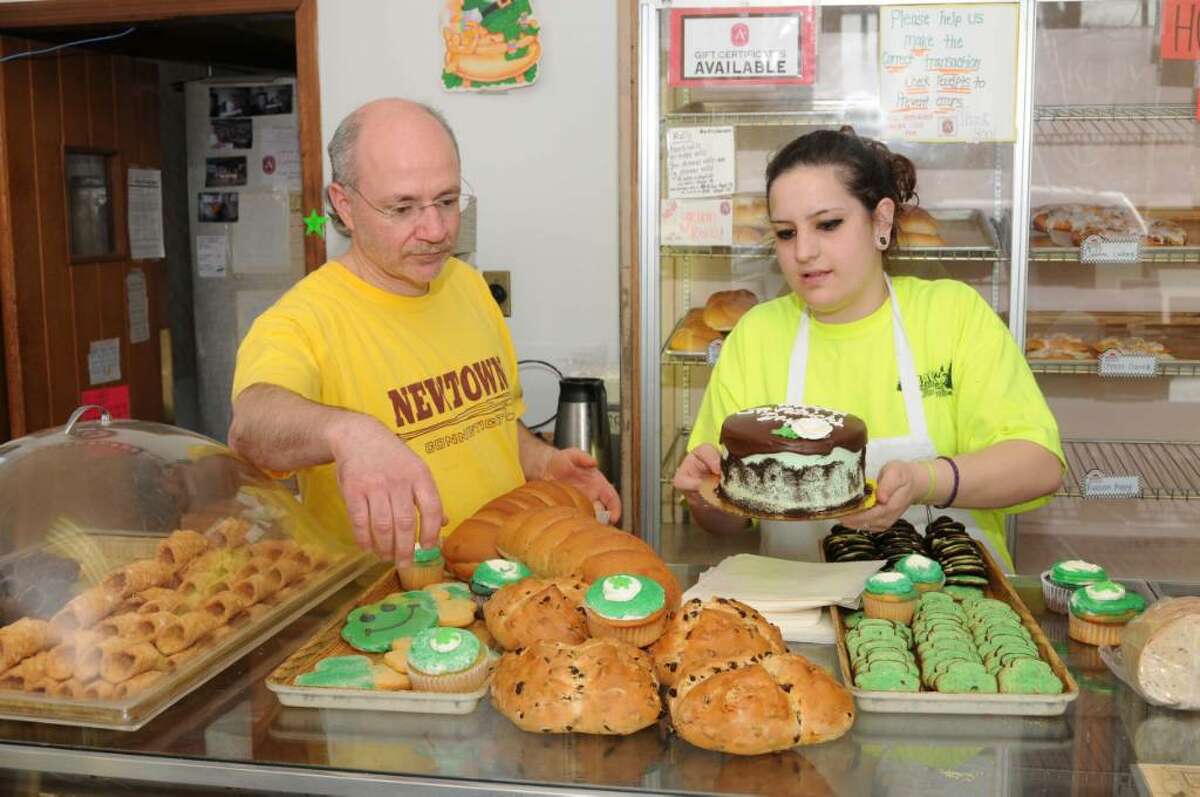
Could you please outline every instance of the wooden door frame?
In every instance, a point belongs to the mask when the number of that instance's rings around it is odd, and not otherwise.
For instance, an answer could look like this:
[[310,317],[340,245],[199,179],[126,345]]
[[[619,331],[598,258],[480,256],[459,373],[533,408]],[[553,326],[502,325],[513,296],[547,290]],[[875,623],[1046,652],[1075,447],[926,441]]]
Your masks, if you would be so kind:
[[[18,34],[22,28],[41,28],[110,23],[132,23],[196,17],[281,13],[293,13],[295,22],[296,74],[299,111],[299,131],[302,178],[302,208],[324,208],[324,190],[317,26],[317,0],[104,0],[30,0],[26,2],[0,3],[0,29]],[[10,209],[11,200],[7,170],[8,150],[3,106],[0,102],[0,320],[2,324],[10,433],[14,438],[27,434],[20,352],[15,260]],[[324,238],[305,235],[305,269],[311,272],[327,259]],[[0,93],[2,97],[4,74],[0,67]]]

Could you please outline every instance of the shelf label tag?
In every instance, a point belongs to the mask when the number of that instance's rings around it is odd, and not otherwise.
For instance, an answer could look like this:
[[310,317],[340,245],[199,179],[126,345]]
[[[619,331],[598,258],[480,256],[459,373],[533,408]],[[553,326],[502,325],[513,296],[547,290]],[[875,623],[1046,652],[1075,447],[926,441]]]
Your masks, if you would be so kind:
[[1080,248],[1080,263],[1137,263],[1140,259],[1140,241],[1137,237],[1129,236],[1102,236],[1098,234],[1093,234],[1084,239]]
[[1163,0],[1160,16],[1161,24],[1160,50],[1162,59],[1185,60],[1200,60],[1200,0]]
[[710,366],[715,366],[719,356],[723,343],[723,339],[718,339],[709,343],[706,352],[706,363]]
[[1158,358],[1152,355],[1136,355],[1124,354],[1111,350],[1103,353],[1099,359],[1098,373],[1102,376],[1131,377],[1150,377],[1157,376],[1159,371],[1159,363]]
[[1085,478],[1082,488],[1083,496],[1087,498],[1136,498],[1141,496],[1142,492],[1140,477],[1136,475],[1128,476],[1106,476],[1097,471],[1091,471]]

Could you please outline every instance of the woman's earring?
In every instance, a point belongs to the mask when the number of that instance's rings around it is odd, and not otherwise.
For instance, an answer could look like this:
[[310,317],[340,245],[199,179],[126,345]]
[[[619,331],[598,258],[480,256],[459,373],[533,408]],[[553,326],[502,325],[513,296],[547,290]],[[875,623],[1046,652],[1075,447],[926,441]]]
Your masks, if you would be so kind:
[[880,248],[886,248],[887,244],[888,244],[888,240],[886,236],[880,236],[878,240]]

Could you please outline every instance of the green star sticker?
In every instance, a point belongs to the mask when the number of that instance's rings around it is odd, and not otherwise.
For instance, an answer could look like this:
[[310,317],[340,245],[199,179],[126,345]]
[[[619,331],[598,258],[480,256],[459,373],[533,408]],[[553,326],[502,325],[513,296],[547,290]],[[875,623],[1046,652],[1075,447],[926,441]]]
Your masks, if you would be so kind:
[[311,234],[325,238],[325,226],[329,219],[326,214],[318,214],[317,210],[314,209],[303,219],[306,226],[305,235]]

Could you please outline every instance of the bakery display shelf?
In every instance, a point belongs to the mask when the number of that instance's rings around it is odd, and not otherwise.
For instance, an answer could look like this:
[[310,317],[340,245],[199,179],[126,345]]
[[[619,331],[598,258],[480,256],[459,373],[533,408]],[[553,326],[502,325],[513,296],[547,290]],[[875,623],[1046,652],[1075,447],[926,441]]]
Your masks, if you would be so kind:
[[[1058,496],[1074,498],[1135,498],[1145,500],[1200,500],[1200,443],[1183,442],[1108,440],[1063,440],[1063,446],[1069,468]],[[1136,494],[1129,494],[1133,489],[1127,480],[1115,494],[1100,489],[1101,484],[1091,480],[1100,479],[1137,479]]]
[[[1156,219],[1173,222],[1180,225],[1187,234],[1188,245],[1180,246],[1141,246],[1138,263],[1163,266],[1194,264],[1200,264],[1200,208],[1180,208],[1152,207],[1136,209],[1144,219]],[[1030,238],[1030,261],[1036,263],[1046,262],[1059,263],[1069,262],[1085,266],[1080,261],[1080,247],[1055,245],[1045,233],[1033,231]],[[1107,268],[1107,264],[1086,264],[1086,268]]]
[[665,114],[662,118],[663,127],[706,125],[724,125],[766,127],[776,126],[795,127],[818,127],[836,126],[847,123],[860,127],[869,124],[873,113],[876,117],[879,109],[837,101],[817,101],[801,104],[786,104],[778,101],[754,100],[721,100],[717,101],[698,101],[687,103]]
[[[1099,361],[1094,359],[1084,360],[1029,359],[1028,363],[1032,372],[1040,374],[1058,374],[1091,375],[1099,374]],[[1169,377],[1184,376],[1195,377],[1200,375],[1200,361],[1192,360],[1177,360],[1159,359],[1157,366],[1157,375]]]
[[1058,716],[1065,713],[1070,703],[1079,696],[1079,687],[1041,627],[984,546],[979,547],[987,571],[988,585],[984,590],[986,597],[1003,601],[1011,606],[1032,638],[1040,656],[1052,669],[1064,686],[1063,692],[1056,695],[982,694],[977,693],[959,694],[927,691],[911,692],[891,692],[860,689],[854,685],[849,653],[845,641],[846,629],[841,617],[847,610],[834,606],[832,612],[841,678],[854,696],[857,708],[861,713],[937,714],[1001,716]]
[[[196,653],[168,671],[150,686],[123,698],[87,700],[13,691],[0,691],[0,719],[20,720],[70,726],[136,731],[170,707],[261,645],[365,570],[371,561],[365,554],[355,553],[342,556],[326,567],[295,583],[231,621],[227,627],[230,631],[217,639],[215,633],[196,645]],[[100,557],[109,563],[126,561],[130,558],[153,558],[161,537],[134,533],[122,534],[90,533],[88,540]]]
[[321,661],[330,657],[356,655],[366,656],[376,664],[383,664],[383,654],[361,652],[351,647],[340,635],[347,615],[358,606],[378,602],[390,594],[404,591],[394,568],[388,568],[366,590],[336,610],[328,621],[269,675],[265,685],[274,692],[282,705],[301,708],[320,708],[350,710],[409,712],[429,714],[470,714],[487,692],[490,679],[477,689],[467,693],[400,691],[328,687],[301,686],[294,683],[297,676],[310,671]]
[[686,446],[692,430],[691,426],[683,426],[676,432],[667,448],[661,464],[660,475],[661,484],[667,485],[671,484],[675,472],[686,453]]
[[1108,144],[1191,143],[1195,137],[1194,106],[1188,103],[1168,103],[1164,104],[1077,105],[1049,105],[1035,108],[1035,141],[1042,144]]

